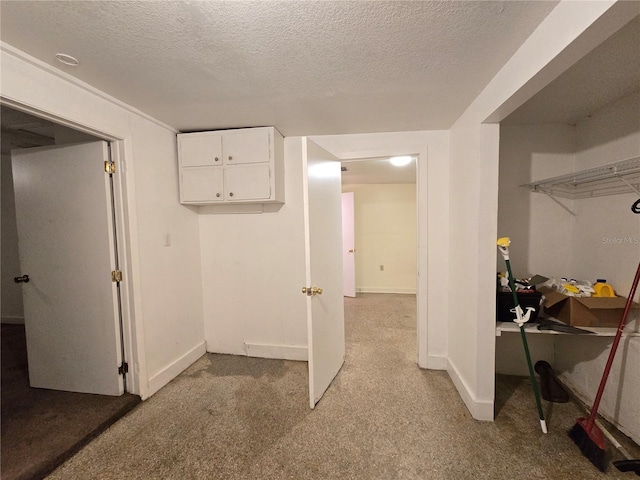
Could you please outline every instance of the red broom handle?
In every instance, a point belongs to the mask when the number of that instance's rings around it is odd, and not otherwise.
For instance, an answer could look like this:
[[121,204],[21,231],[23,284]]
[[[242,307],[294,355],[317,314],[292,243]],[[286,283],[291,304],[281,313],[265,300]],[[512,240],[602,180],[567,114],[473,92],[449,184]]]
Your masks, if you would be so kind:
[[586,431],[590,431],[594,424],[598,409],[605,387],[606,383],[621,336],[631,307],[640,278],[640,264],[639,264],[632,284],[631,291],[626,302],[624,311],[617,330],[599,387],[591,412],[587,420],[585,427]]

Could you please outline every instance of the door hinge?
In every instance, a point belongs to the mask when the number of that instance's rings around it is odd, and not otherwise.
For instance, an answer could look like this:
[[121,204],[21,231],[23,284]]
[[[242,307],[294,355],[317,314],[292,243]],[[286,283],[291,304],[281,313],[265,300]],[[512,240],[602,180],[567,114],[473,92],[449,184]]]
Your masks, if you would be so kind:
[[104,164],[105,172],[108,174],[113,174],[117,171],[116,170],[115,162],[111,161],[105,161]]
[[112,270],[112,282],[122,282],[123,280],[123,278],[122,271],[118,270],[114,270],[113,272]]
[[128,373],[129,369],[128,368],[128,363],[124,362],[118,367],[118,373],[121,375]]

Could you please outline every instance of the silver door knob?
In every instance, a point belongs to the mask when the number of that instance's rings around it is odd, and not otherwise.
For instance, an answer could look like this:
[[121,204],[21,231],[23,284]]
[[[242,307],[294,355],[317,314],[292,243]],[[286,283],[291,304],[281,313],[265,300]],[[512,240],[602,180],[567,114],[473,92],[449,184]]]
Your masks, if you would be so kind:
[[29,275],[21,275],[23,276],[15,277],[14,278],[14,282],[17,283],[27,283],[31,280],[30,279]]

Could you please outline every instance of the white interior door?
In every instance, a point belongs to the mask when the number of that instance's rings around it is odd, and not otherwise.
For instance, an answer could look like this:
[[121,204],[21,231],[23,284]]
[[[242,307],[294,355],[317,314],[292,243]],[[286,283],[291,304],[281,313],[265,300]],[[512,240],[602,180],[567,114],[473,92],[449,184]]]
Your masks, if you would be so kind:
[[12,160],[20,259],[23,274],[29,275],[29,283],[22,283],[30,385],[34,387],[96,394],[119,395],[123,393],[123,380],[117,369],[121,361],[116,285],[112,281],[111,274],[115,261],[114,252],[110,180],[104,169],[104,163],[108,158],[108,146],[105,141],[66,146],[37,148],[12,151]]
[[349,297],[356,297],[355,250],[355,239],[354,196],[354,192],[346,192],[342,194],[342,230],[343,248],[342,252],[343,266],[343,295]]
[[322,292],[318,294],[308,293],[307,300],[309,387],[310,396],[310,404],[313,409],[342,367],[345,355],[344,304],[342,288],[342,277],[341,192],[341,164],[337,158],[313,142],[305,138],[303,142],[305,223],[306,257],[306,286],[321,288]]

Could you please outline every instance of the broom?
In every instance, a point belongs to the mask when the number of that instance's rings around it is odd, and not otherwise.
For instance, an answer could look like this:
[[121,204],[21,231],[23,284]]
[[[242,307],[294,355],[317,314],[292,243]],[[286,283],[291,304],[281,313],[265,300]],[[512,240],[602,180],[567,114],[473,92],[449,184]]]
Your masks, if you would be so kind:
[[513,297],[516,317],[514,321],[519,327],[521,335],[532,386],[534,393],[541,426],[542,432],[546,434],[547,430],[546,422],[544,418],[540,397],[531,359],[524,327],[524,325],[529,319],[531,312],[536,309],[528,307],[525,315],[519,304],[509,258],[509,252],[508,248],[511,240],[507,237],[502,237],[497,240],[498,248],[504,259],[506,264],[508,274],[508,278]]
[[620,339],[635,295],[636,289],[640,280],[640,263],[632,284],[631,291],[627,299],[625,306],[609,355],[590,415],[586,418],[578,418],[577,422],[569,432],[569,436],[580,449],[584,456],[591,461],[591,463],[604,473],[606,469],[608,461],[603,435],[602,432],[595,423],[599,405]]

